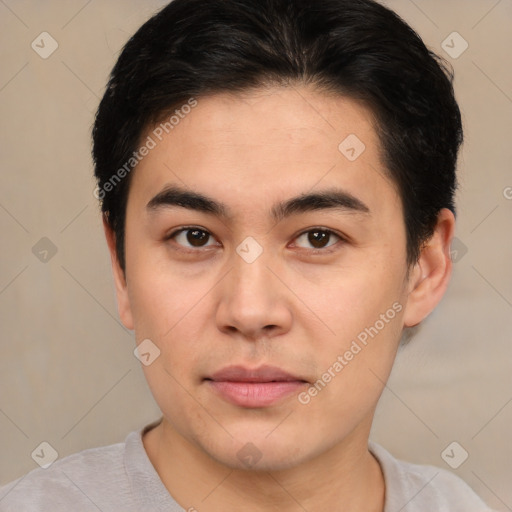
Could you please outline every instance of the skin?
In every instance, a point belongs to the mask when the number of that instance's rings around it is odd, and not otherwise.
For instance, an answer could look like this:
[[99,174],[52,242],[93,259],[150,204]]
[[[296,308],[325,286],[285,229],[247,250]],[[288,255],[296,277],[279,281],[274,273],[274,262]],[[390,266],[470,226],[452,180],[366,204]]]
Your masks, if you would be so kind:
[[[352,100],[303,86],[261,89],[236,95],[222,94],[198,98],[198,105],[140,162],[132,176],[126,214],[126,274],[118,266],[113,233],[105,220],[105,231],[111,255],[120,316],[125,326],[134,330],[137,343],[148,338],[161,350],[160,357],[143,369],[153,395],[163,414],[163,421],[142,438],[145,449],[166,488],[185,510],[209,511],[304,511],[337,510],[342,502],[344,511],[383,511],[386,487],[379,464],[368,450],[367,443],[376,405],[391,371],[404,327],[417,325],[434,309],[446,290],[451,272],[449,249],[454,230],[454,216],[449,210],[441,210],[435,232],[407,277],[405,229],[401,201],[381,162],[379,145],[370,110]],[[204,378],[232,363],[251,368],[270,363],[308,381],[300,391],[307,391],[366,328],[372,326],[397,302],[402,308],[355,357],[307,404],[300,403],[296,393],[266,407],[252,408],[232,404],[214,392]],[[368,205],[369,213],[327,209],[300,213],[276,222],[269,214],[274,203],[336,185]],[[178,185],[225,203],[233,215],[229,220],[175,206],[148,211],[146,204],[167,185]],[[355,161],[349,161],[337,148],[349,134],[355,134],[367,147]],[[183,226],[200,228],[211,235],[201,246],[192,246],[186,232],[166,241],[167,234]],[[254,262],[248,264],[235,250],[250,235],[264,250]],[[333,235],[316,249],[308,237],[309,230],[320,227],[343,235],[345,242]],[[249,442],[255,446],[262,458],[249,468],[236,454]]]

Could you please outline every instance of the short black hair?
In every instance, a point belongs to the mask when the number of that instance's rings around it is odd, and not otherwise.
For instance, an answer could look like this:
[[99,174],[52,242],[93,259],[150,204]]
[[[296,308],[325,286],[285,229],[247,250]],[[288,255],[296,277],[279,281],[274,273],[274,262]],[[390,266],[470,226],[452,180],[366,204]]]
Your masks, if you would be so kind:
[[121,268],[125,269],[124,235],[127,200],[132,169],[138,162],[132,157],[148,128],[160,122],[176,108],[202,96],[226,92],[235,93],[272,85],[312,84],[322,90],[363,102],[373,113],[380,142],[383,162],[402,200],[407,238],[407,264],[417,262],[423,243],[431,237],[441,208],[448,208],[455,213],[454,196],[457,187],[456,170],[458,151],[463,139],[461,116],[453,91],[453,69],[445,60],[426,47],[417,33],[394,12],[372,0],[174,0],[145,23],[126,43],[111,73],[107,87],[98,109],[93,130],[93,157],[102,211],[115,234],[117,255]]

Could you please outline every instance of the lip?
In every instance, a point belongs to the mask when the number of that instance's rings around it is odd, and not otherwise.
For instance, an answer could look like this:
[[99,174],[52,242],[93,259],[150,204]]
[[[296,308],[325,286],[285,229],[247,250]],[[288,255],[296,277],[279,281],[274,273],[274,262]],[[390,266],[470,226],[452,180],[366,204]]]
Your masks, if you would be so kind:
[[215,381],[251,382],[257,382],[259,383],[277,381],[306,381],[302,377],[294,375],[285,371],[278,367],[268,365],[264,365],[255,369],[251,369],[241,366],[228,366],[216,372],[209,377],[210,380]]
[[226,400],[238,406],[254,408],[269,406],[278,402],[291,395],[299,392],[301,388],[307,384],[306,380],[299,376],[293,375],[277,367],[265,365],[255,369],[251,369],[240,366],[230,366],[224,368],[205,379],[212,390]]

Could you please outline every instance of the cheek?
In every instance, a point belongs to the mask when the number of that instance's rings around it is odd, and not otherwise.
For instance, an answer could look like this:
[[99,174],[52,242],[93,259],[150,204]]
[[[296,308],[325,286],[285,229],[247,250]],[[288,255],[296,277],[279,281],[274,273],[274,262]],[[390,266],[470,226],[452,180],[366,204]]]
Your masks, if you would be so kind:
[[191,280],[173,273],[167,273],[152,265],[141,266],[132,275],[132,279],[129,285],[129,292],[135,329],[135,336],[138,342],[147,338],[153,341],[160,351],[160,355],[153,365],[144,368],[148,382],[159,386],[176,387],[190,378],[191,370],[197,366],[204,351],[201,347],[205,322],[211,321],[211,314],[204,309],[207,305],[206,294],[211,286],[204,280]]
[[[332,345],[341,350],[344,344],[357,337],[359,333],[372,326],[391,308],[395,302],[400,302],[402,297],[401,270],[384,264],[376,265],[356,265],[334,268],[315,269],[307,273],[303,272],[301,276],[295,280],[293,289],[295,294],[300,297],[315,315],[320,324],[320,328],[325,332],[325,336],[317,336],[325,340],[326,345]],[[395,318],[400,308],[391,309],[389,316]]]
[[147,337],[153,336],[157,338],[166,337],[176,324],[190,312],[205,293],[196,281],[185,279],[175,272],[171,272],[162,264],[142,262],[138,263],[134,261],[128,284],[129,299],[134,319],[135,331]]
[[193,434],[205,437],[211,436],[216,426],[209,416],[204,414],[204,410],[200,405],[200,400],[194,395],[195,391],[184,377],[167,368],[168,362],[163,355],[150,366],[144,367],[143,371],[151,393],[160,410],[168,422],[172,424],[179,433],[189,440]]
[[381,264],[359,269],[355,267],[347,271],[340,271],[324,288],[303,284],[302,293],[311,300],[313,310],[318,311],[323,323],[329,327],[329,332],[315,339],[315,358],[318,363],[319,383],[312,399],[320,408],[327,403],[341,414],[358,409],[362,410],[376,402],[391,371],[400,340],[404,307],[401,268]]
[[402,310],[401,304],[397,301],[388,308],[383,308],[379,315],[364,314],[358,319],[359,325],[352,325],[351,329],[353,334],[339,337],[337,342],[322,352],[317,353],[319,373],[316,381],[298,398],[299,408],[307,415],[309,427],[312,431],[322,431],[327,435],[343,437],[372,411],[378,402],[392,368],[395,359],[400,337]]

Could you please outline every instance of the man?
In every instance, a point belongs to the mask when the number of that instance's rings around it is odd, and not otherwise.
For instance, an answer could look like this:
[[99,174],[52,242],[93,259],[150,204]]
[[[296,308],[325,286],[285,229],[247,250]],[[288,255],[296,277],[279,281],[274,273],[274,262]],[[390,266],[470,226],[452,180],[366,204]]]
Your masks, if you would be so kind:
[[141,27],[126,45],[115,66],[95,120],[93,154],[107,242],[111,254],[120,318],[126,327],[133,330],[147,381],[163,418],[129,435],[125,443],[87,450],[58,461],[46,470],[37,470],[0,490],[0,510],[205,511],[448,511],[481,512],[489,509],[462,480],[444,470],[397,461],[383,448],[368,441],[376,405],[389,376],[403,334],[426,318],[444,295],[452,271],[449,250],[454,231],[455,168],[462,135],[460,113],[454,97],[450,73],[400,18],[372,0],[175,0]]

